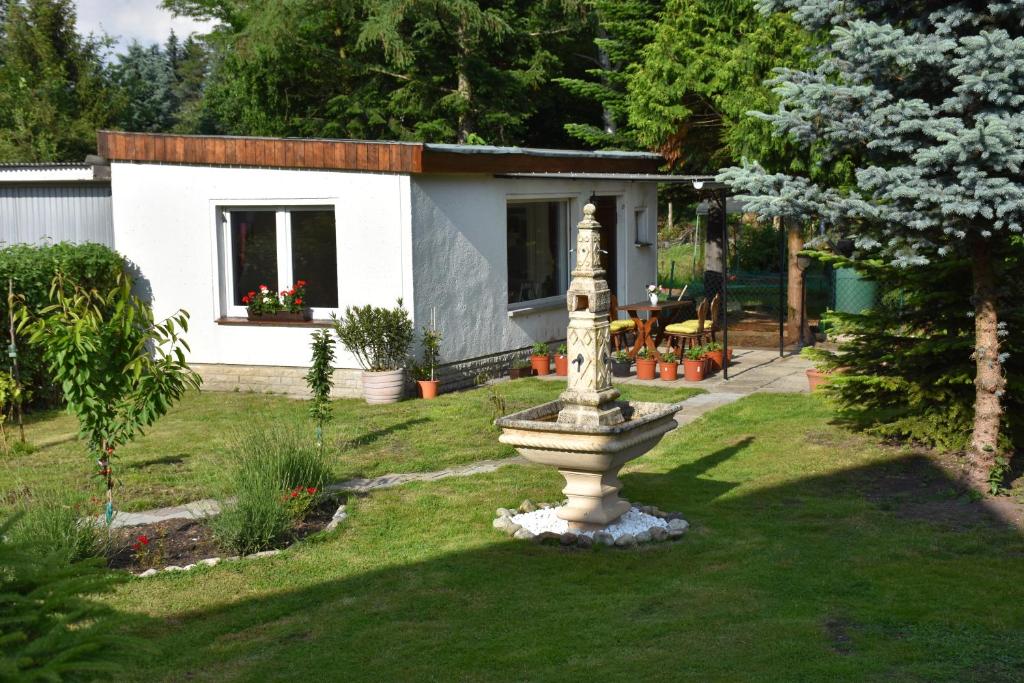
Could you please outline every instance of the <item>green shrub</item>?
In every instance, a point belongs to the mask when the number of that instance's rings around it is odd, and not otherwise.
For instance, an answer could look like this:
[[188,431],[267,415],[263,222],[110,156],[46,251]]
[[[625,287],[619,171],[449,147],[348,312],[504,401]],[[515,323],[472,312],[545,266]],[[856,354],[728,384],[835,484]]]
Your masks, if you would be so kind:
[[[49,292],[53,278],[58,271],[64,274],[66,285],[70,288],[77,284],[83,288],[107,292],[115,286],[117,275],[124,270],[124,260],[119,254],[105,246],[91,243],[81,244],[59,243],[46,246],[14,245],[0,249],[0,319],[6,332],[9,313],[7,297],[9,279],[13,282],[14,295],[21,299],[28,310],[33,314],[50,304]],[[60,401],[60,390],[55,385],[39,350],[19,340],[18,348],[21,382],[27,393],[27,400],[38,405],[54,405]]]
[[95,516],[96,510],[89,507],[86,495],[64,490],[51,489],[35,492],[17,505],[22,515],[20,521],[11,531],[12,540],[37,551],[42,555],[56,555],[71,563],[87,559],[105,557],[109,546],[107,528],[97,523],[93,524],[82,521]]
[[282,425],[254,425],[236,437],[234,447],[235,461],[228,488],[236,500],[224,504],[221,514],[212,519],[211,526],[219,541],[239,554],[247,554],[267,549],[282,541],[296,522],[321,491],[330,474],[326,459],[317,448],[312,447],[298,428]]
[[363,369],[374,372],[396,370],[404,367],[408,360],[408,353],[414,338],[414,326],[402,304],[402,300],[398,299],[396,307],[392,309],[370,306],[348,307],[342,318],[334,317],[334,329],[344,347],[354,355]]
[[120,668],[117,663],[136,642],[112,629],[116,612],[93,597],[110,591],[116,583],[128,579],[126,574],[106,571],[97,561],[68,564],[60,553],[48,553],[46,548],[15,540],[19,519],[0,523],[0,673],[2,681],[34,681],[93,680],[105,673],[112,681]]

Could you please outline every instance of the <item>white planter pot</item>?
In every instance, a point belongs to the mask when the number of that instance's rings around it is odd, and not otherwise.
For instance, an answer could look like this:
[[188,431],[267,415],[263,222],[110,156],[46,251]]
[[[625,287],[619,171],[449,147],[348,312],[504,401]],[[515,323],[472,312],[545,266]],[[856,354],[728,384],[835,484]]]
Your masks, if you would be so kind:
[[378,372],[363,371],[362,375],[363,397],[368,404],[384,404],[398,402],[403,396],[405,388],[405,380],[404,369]]
[[659,298],[658,294],[651,293],[653,294],[649,294],[649,300],[652,306],[658,305],[659,299]]

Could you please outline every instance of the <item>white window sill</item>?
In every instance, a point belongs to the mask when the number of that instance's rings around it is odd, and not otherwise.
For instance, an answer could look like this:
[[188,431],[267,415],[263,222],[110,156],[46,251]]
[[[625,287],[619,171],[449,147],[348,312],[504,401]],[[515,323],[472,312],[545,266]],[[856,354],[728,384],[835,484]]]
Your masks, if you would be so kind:
[[510,304],[508,310],[508,317],[511,318],[527,315],[546,312],[553,310],[566,308],[566,299],[564,294],[558,296],[524,302],[518,302],[514,304]]

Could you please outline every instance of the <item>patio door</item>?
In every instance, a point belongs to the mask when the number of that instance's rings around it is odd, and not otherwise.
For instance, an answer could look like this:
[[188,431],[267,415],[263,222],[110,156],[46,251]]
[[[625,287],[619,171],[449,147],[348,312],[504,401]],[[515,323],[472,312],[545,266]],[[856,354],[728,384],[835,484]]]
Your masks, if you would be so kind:
[[596,213],[595,217],[601,226],[600,238],[602,251],[606,252],[602,254],[601,263],[606,272],[606,280],[611,293],[618,297],[617,280],[618,271],[617,256],[618,251],[617,196],[597,196],[596,201]]

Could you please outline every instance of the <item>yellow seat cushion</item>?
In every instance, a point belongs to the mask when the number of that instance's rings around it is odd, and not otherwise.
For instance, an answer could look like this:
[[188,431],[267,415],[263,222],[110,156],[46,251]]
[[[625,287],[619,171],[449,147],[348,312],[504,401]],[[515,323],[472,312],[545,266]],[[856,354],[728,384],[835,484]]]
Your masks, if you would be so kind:
[[615,333],[635,329],[635,321],[631,320],[615,320],[610,322],[610,332]]
[[[695,334],[698,330],[699,321],[695,319],[693,320],[689,320],[679,323],[671,324],[665,327],[665,331],[670,334]],[[705,331],[709,329],[709,324],[705,321]]]

